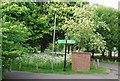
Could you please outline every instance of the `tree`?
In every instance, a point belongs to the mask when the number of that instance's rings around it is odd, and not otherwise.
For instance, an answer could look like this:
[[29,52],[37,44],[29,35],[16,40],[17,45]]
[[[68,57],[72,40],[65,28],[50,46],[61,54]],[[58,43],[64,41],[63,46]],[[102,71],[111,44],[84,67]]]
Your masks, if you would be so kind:
[[8,64],[9,59],[14,59],[16,57],[20,56],[20,55],[29,53],[31,48],[28,44],[24,43],[28,40],[28,35],[29,37],[30,33],[27,28],[24,24],[24,23],[16,19],[19,19],[15,16],[17,15],[21,15],[19,14],[25,15],[25,11],[26,12],[29,10],[24,6],[20,7],[14,3],[4,2],[2,4],[2,27],[3,25],[2,30],[2,39],[3,37],[2,48],[3,52],[2,54],[3,58],[2,56],[3,64],[3,69],[8,69],[9,67],[8,68],[9,62]]
[[[73,8],[73,7],[75,4],[74,2],[74,5],[71,5],[72,3],[59,2],[52,3],[50,2],[51,3],[43,2],[35,2],[36,5],[35,5],[31,3],[25,3],[27,4],[26,6],[31,9],[31,4],[33,9],[32,8],[31,13],[27,22],[26,23],[27,26],[29,26],[30,30],[32,33],[32,35],[30,37],[31,39],[27,41],[30,45],[31,43],[33,47],[40,45],[41,51],[42,52],[44,52],[45,49],[49,44],[50,43],[52,42],[53,33],[54,20],[55,13],[56,13],[57,16],[56,19],[57,17],[56,21],[57,19],[56,26],[56,40],[61,39],[65,38],[64,37],[64,32],[61,28],[66,18],[70,19],[71,17],[72,15],[73,17],[74,12],[72,12]],[[58,11],[55,12],[54,10],[54,8],[58,8]],[[30,16],[35,15],[32,17]],[[27,5],[30,4],[30,6]],[[77,6],[77,3],[76,4]],[[35,12],[32,12],[33,11]],[[29,22],[31,23],[28,23]],[[33,25],[35,26],[32,26]],[[33,42],[35,43],[32,43]]]
[[[69,19],[71,20],[66,20],[66,21],[62,28],[63,28],[64,31],[66,31],[66,35],[70,37],[72,39],[77,41],[78,45],[82,45],[80,46],[82,47],[87,47],[91,50],[100,49],[100,48],[104,48],[105,42],[103,39],[104,39],[97,31],[96,33],[96,29],[100,27],[104,27],[105,29],[106,25],[104,22],[100,21],[95,12],[95,7],[88,5],[86,5],[81,8],[74,7],[73,10],[74,10],[74,14],[73,18]],[[79,46],[77,47],[81,48]],[[82,44],[79,44],[80,43]]]
[[[31,43],[33,47],[38,46],[40,45],[41,51],[42,52],[44,52],[45,49],[52,41],[54,26],[54,19],[55,13],[57,14],[56,33],[56,38],[57,40],[58,36],[62,36],[63,38],[63,33],[64,33],[63,31],[58,28],[60,28],[62,24],[60,23],[64,20],[64,16],[60,13],[62,13],[62,9],[65,4],[63,3],[53,3],[39,2],[34,3],[37,4],[34,6],[38,8],[38,10],[36,10],[33,14],[35,15],[35,19],[34,17],[30,17],[32,18],[28,20],[35,26],[31,26],[30,23],[27,23],[28,27],[29,26],[32,33],[33,34],[29,37],[32,39],[28,40],[29,44]],[[54,8],[59,8],[57,12],[54,11]],[[32,43],[33,42],[35,43]]]
[[117,30],[118,34],[118,57],[120,57],[120,32],[119,34],[120,30],[120,27],[119,29],[120,25],[120,11],[118,11],[118,32]]
[[118,31],[117,33],[118,29],[118,22],[117,24],[118,20],[118,10],[117,10],[113,8],[106,7],[101,5],[98,5],[97,9],[97,13],[98,17],[100,17],[102,21],[106,23],[108,28],[110,29],[108,30],[103,29],[105,28],[98,28],[97,31],[98,32],[104,37],[105,37],[106,44],[107,48],[109,51],[109,57],[111,58],[112,57],[112,53],[113,47],[117,47],[118,41]]
[[[41,48],[42,50],[40,51],[44,52],[45,49],[49,44],[50,43],[52,42],[53,32],[54,28],[53,30],[54,26],[53,28],[54,24],[54,17],[56,13],[56,21],[57,19],[56,24],[56,28],[55,32],[56,30],[56,35],[55,40],[62,39],[64,39],[64,32],[61,28],[66,18],[70,18],[70,16],[73,16],[73,12],[70,11],[72,11],[72,7],[68,6],[67,3],[63,2],[58,2],[60,3],[56,2],[55,3],[51,3],[47,4],[49,3],[44,3],[45,8],[44,9],[44,13],[42,14],[40,15],[43,16],[43,14],[45,14],[47,17],[48,18],[43,21],[47,20],[48,26],[49,27],[48,29],[46,25],[47,30],[50,30],[48,34],[47,32],[47,37],[46,34],[44,34],[42,39],[40,39],[41,41],[40,40],[41,44]],[[59,9],[56,11],[53,9],[55,8]],[[39,5],[40,7],[40,2]],[[39,39],[38,37],[38,39],[37,42]],[[36,34],[35,36],[37,36]]]
[[[49,23],[49,19],[48,14],[45,13],[47,13],[43,7],[43,3],[41,3],[37,5],[37,3],[35,4],[31,2],[24,2],[18,3],[12,2],[10,3],[2,3],[4,4],[3,8],[4,7],[6,11],[2,10],[5,11],[2,13],[6,13],[9,17],[10,15],[10,18],[15,19],[15,21],[19,21],[22,22],[23,25],[26,26],[26,27],[30,34],[28,40],[27,39],[26,44],[30,44],[33,48],[37,46],[41,45],[42,49],[41,47],[41,50],[45,49],[45,48],[47,44],[43,45],[45,42],[43,43],[44,40],[50,40],[49,39],[52,38],[51,36],[53,28],[50,27],[48,23]],[[47,36],[46,38],[46,34]],[[48,39],[47,39],[47,37],[48,37]],[[48,41],[47,43],[49,43]]]

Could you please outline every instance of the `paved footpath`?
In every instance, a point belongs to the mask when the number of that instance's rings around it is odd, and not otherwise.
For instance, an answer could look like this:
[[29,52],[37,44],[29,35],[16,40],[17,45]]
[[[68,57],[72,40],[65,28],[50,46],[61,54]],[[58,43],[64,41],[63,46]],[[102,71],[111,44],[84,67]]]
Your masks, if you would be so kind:
[[27,72],[17,71],[7,72],[6,74],[6,78],[9,79],[118,79],[118,65],[104,63],[100,63],[101,68],[102,67],[105,67],[111,70],[111,72],[110,73],[102,74],[53,74],[41,73],[37,73]]

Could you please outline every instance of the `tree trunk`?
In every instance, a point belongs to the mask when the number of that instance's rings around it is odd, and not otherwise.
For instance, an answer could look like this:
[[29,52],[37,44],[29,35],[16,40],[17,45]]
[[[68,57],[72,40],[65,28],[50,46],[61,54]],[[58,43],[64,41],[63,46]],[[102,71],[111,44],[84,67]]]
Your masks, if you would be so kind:
[[73,52],[73,45],[71,45],[71,52]]
[[88,53],[89,50],[89,47],[86,48]]
[[41,48],[41,53],[42,53],[46,50],[44,48]]
[[112,50],[109,50],[109,58],[112,58]]
[[80,42],[78,42],[78,52],[80,52]]
[[103,50],[102,53],[102,57],[105,57],[104,52]]
[[[119,29],[120,25],[120,22],[118,22],[118,57],[120,57],[120,40],[119,36],[120,38],[120,32],[119,34],[120,30],[120,27]],[[120,14],[118,14],[118,18],[120,21]]]
[[43,45],[41,45],[41,50],[40,48],[41,52],[42,54],[45,50],[45,46]]
[[104,55],[105,51],[106,50],[102,50],[102,57],[105,57],[105,53]]
[[118,46],[118,57],[120,57],[120,43]]
[[92,58],[94,58],[94,48],[92,51]]
[[118,57],[120,57],[120,48],[118,48]]

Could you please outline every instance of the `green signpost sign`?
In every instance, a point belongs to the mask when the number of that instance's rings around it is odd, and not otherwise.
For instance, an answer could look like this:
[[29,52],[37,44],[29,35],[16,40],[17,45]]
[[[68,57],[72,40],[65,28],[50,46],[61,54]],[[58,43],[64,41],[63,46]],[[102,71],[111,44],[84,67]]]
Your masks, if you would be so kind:
[[[75,40],[67,40],[67,44],[74,44],[75,42]],[[66,40],[58,40],[58,43],[65,44],[66,42]]]
[[68,45],[70,42],[70,44],[74,44],[75,42],[75,40],[67,40]]
[[115,51],[118,49],[115,47],[112,49]]
[[66,41],[67,40],[58,40],[58,43],[64,43],[65,45]]

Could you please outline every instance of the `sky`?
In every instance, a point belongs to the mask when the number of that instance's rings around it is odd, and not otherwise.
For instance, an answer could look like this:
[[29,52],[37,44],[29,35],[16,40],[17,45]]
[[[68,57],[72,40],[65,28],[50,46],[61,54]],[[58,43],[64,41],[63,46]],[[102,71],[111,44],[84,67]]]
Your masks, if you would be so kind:
[[90,4],[98,3],[96,4],[103,5],[109,7],[111,7],[117,9],[118,9],[118,3],[120,0],[87,0],[91,3]]

